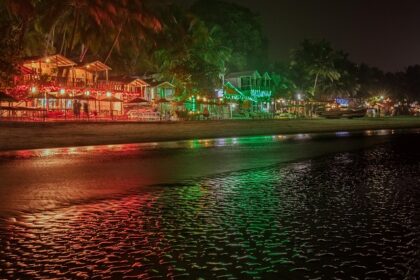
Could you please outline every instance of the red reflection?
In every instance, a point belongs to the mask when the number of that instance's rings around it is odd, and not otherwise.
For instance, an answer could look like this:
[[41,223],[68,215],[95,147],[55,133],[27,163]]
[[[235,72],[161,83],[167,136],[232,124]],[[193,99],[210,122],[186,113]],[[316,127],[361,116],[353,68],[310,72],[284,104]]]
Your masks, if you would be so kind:
[[73,155],[82,155],[87,154],[94,155],[109,154],[116,153],[125,155],[132,154],[139,154],[142,150],[146,150],[148,148],[154,147],[155,144],[121,144],[117,145],[110,145],[88,146],[73,147],[59,148],[39,149],[29,150],[24,150],[5,152],[0,152],[0,157],[7,158],[21,159],[36,158],[44,158],[60,156]]

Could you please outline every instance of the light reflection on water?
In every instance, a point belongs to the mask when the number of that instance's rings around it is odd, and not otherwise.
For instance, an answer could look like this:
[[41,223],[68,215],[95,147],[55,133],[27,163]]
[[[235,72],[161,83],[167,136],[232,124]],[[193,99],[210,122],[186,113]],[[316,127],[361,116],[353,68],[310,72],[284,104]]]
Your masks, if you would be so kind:
[[[196,149],[222,147],[241,145],[264,145],[270,143],[274,143],[290,141],[303,141],[334,136],[339,137],[364,136],[385,136],[395,134],[395,130],[368,130],[361,132],[352,132],[344,131],[333,133],[299,134],[264,136],[236,137],[231,138],[199,139],[180,141],[143,143],[133,144],[102,145],[92,146],[69,147],[12,151],[0,152],[0,158],[5,159],[10,158],[21,159],[37,157],[49,157],[73,155],[79,155],[88,154],[93,156],[103,154],[130,154],[135,155],[144,150],[163,149],[178,149],[183,148]],[[405,130],[410,133],[420,133],[419,129]]]
[[[23,213],[0,223],[0,278],[14,279],[19,278],[118,279],[125,277],[142,278],[167,278],[242,279],[246,278],[297,279],[325,279],[357,277],[361,279],[413,279],[420,276],[420,223],[420,171],[418,135],[403,135],[373,148],[349,152],[342,152],[320,158],[201,177],[169,185],[160,185],[138,189],[107,199],[84,201],[41,211]],[[207,143],[190,141],[203,146]],[[115,184],[110,177],[109,184]]]

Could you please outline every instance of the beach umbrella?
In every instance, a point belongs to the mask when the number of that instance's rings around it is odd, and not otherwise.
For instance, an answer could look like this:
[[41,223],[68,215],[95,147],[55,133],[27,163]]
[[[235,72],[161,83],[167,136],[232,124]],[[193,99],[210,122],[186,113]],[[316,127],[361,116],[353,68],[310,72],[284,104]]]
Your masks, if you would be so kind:
[[113,120],[113,112],[112,107],[114,106],[112,106],[114,102],[122,102],[120,103],[124,102],[120,99],[114,96],[106,94],[108,95],[100,101],[108,101],[110,105],[110,115]]
[[96,97],[89,95],[83,94],[78,95],[74,96],[74,99],[82,100],[87,101],[96,101],[97,99]]
[[149,101],[140,97],[137,97],[133,99],[130,101],[126,103],[130,104],[134,104],[145,103],[149,103]]
[[95,97],[89,94],[85,94],[87,93],[84,94],[76,95],[74,98],[78,100],[81,100],[89,102],[90,101],[94,101],[95,107],[95,112],[97,109],[97,100],[99,100]]

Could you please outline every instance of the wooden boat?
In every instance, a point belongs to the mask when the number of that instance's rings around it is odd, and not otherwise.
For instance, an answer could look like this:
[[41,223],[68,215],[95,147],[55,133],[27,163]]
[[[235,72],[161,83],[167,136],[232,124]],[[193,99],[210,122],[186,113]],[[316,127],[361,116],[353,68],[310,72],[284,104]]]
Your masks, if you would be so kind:
[[320,116],[324,117],[328,119],[338,119],[342,117],[343,116],[343,112],[340,110],[328,110],[330,111],[326,111],[320,112]]
[[362,108],[355,108],[353,109],[348,109],[344,111],[343,112],[342,117],[349,118],[361,118],[366,116],[367,110],[368,109]]

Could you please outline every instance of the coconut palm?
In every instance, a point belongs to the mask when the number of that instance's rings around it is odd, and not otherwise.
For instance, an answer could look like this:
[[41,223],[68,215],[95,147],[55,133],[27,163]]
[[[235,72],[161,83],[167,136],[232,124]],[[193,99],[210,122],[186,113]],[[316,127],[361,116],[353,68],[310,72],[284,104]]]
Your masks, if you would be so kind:
[[87,51],[103,57],[105,61],[109,60],[115,49],[119,49],[120,43],[127,44],[134,42],[138,42],[145,38],[148,38],[148,32],[155,32],[160,30],[160,22],[157,9],[163,7],[165,1],[140,0],[124,0],[120,1],[114,0],[73,0],[65,1],[46,0],[40,1],[36,8],[39,15],[38,27],[33,31],[46,34],[45,43],[45,48],[47,51],[51,49],[62,54],[70,56],[75,55],[75,51],[80,52],[81,61]]
[[310,90],[307,91],[314,97],[320,82],[327,83],[336,81],[340,79],[341,75],[335,66],[339,53],[334,50],[329,43],[324,40],[317,42],[316,41],[304,40],[297,49],[292,51],[292,58],[291,67],[306,74],[311,79],[313,83]]
[[180,12],[176,16],[177,25],[170,27],[165,30],[165,36],[159,44],[161,47],[154,53],[155,65],[157,66],[155,71],[161,73],[164,78],[170,80],[180,88],[183,89],[182,93],[190,92],[188,94],[199,91],[202,92],[212,92],[215,87],[220,85],[219,74],[225,70],[225,65],[229,62],[230,54],[230,49],[224,48],[217,36],[217,30],[214,28],[210,31],[203,22],[197,18],[191,15],[186,15]]

